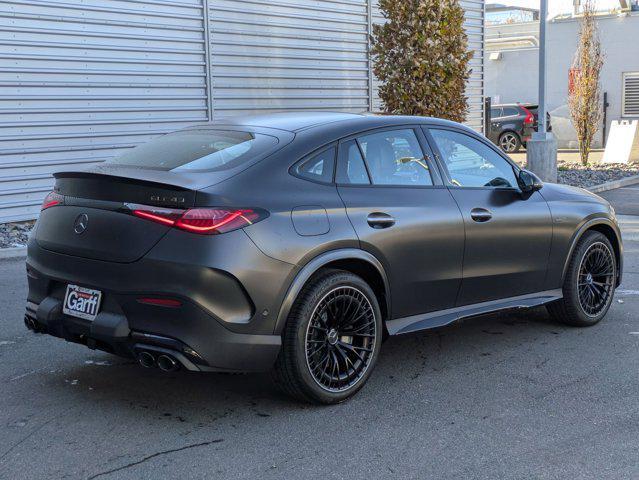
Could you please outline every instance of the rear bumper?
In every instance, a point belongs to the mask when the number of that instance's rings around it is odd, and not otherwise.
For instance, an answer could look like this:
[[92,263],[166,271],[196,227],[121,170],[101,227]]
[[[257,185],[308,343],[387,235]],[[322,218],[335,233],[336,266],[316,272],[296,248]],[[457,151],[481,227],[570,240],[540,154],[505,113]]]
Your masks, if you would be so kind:
[[[200,333],[209,339],[206,349],[198,351],[179,339],[161,332],[155,333],[132,330],[125,315],[102,311],[92,322],[62,314],[62,300],[52,297],[47,297],[39,304],[28,302],[25,317],[25,325],[32,331],[51,335],[78,344],[128,358],[137,358],[141,352],[149,352],[156,356],[164,354],[176,360],[179,365],[190,371],[261,371],[270,369],[279,353],[281,342],[280,336],[264,335],[238,334],[229,331],[214,321],[206,323],[206,329]],[[180,335],[173,329],[170,333]]]
[[[267,371],[274,363],[281,348],[281,337],[274,334],[274,321],[292,271],[292,265],[271,259],[260,252],[242,230],[219,237],[215,247],[202,243],[212,239],[196,238],[193,244],[185,245],[194,235],[187,234],[183,251],[175,252],[176,240],[166,237],[143,258],[133,263],[119,263],[88,259],[50,251],[43,248],[34,240],[30,240],[27,261],[29,289],[25,322],[30,329],[125,357],[135,357],[142,351],[167,352],[189,371]],[[101,310],[92,322],[63,314],[62,309],[66,287],[69,283],[99,290],[103,293]],[[165,297],[179,300],[180,306],[163,306],[140,303],[140,297]],[[220,252],[220,262],[209,251]],[[227,268],[205,266],[217,264]],[[241,252],[241,256],[228,253]]]

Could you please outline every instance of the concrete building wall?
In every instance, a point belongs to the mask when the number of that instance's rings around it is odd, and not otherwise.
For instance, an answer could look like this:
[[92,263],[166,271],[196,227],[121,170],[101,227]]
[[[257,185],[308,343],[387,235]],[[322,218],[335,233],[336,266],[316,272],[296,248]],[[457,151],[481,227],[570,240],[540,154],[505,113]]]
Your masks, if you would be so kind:
[[[499,44],[488,40],[496,37],[499,28],[504,33],[503,26],[487,27],[486,94],[492,97],[499,96],[501,102],[538,102],[538,47],[520,45],[513,48],[512,44],[502,43],[506,48],[501,49]],[[606,57],[601,77],[602,91],[607,92],[609,105],[607,112],[608,132],[611,122],[622,118],[623,72],[639,72],[639,14],[634,12],[628,15],[599,17],[599,25],[601,42]],[[567,104],[569,72],[577,46],[579,25],[577,19],[565,19],[548,22],[547,31],[548,72],[547,83],[548,106],[552,117],[553,127],[560,147],[575,148],[577,145],[575,133],[570,120]],[[491,53],[501,52],[501,60],[488,60]],[[519,34],[516,26],[509,26],[508,34],[515,36]],[[527,36],[532,30],[531,25],[519,26]],[[603,146],[601,130],[596,137],[596,146]]]

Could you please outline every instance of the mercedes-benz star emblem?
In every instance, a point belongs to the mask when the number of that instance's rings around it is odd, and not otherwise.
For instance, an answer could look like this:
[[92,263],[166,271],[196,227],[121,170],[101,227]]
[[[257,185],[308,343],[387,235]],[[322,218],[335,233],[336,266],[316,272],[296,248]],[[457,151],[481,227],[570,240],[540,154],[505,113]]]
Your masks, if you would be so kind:
[[74,232],[77,234],[82,234],[87,228],[89,219],[87,214],[84,213],[79,215],[78,216],[75,220],[74,225]]

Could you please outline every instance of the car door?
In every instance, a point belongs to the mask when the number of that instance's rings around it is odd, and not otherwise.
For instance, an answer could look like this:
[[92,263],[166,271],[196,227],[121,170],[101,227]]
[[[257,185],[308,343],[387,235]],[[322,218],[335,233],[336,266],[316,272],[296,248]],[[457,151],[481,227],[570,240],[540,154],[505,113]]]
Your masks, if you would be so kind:
[[425,129],[443,173],[445,182],[458,205],[463,216],[466,232],[462,282],[457,302],[459,306],[522,295],[543,290],[552,236],[552,222],[549,208],[541,193],[535,192],[531,195],[521,195],[516,178],[516,168],[491,145],[473,133],[458,129],[433,126]]
[[501,126],[502,118],[502,107],[492,107],[490,111],[491,113],[491,119],[489,133],[489,139],[497,144],[502,130]]
[[389,277],[391,288],[391,318],[398,318],[453,307],[461,281],[464,228],[460,212],[448,189],[444,186],[439,172],[429,151],[422,150],[427,143],[419,127],[404,126],[399,128],[376,130],[340,141],[336,177],[338,191],[345,205],[348,216],[359,238],[361,247],[375,255],[383,264]]

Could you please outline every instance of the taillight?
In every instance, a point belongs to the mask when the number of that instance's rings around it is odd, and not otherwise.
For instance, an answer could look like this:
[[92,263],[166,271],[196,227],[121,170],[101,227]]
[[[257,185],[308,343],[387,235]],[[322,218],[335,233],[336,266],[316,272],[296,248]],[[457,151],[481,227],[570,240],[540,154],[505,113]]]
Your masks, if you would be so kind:
[[41,211],[49,208],[55,206],[64,204],[64,196],[52,191],[45,197],[41,206]]
[[533,125],[535,120],[534,117],[534,115],[526,108],[522,106],[521,107],[526,114],[526,116],[524,120],[524,124],[529,125]]
[[221,208],[196,208],[184,210],[159,208],[136,205],[130,212],[135,216],[193,233],[212,235],[225,233],[251,225],[267,217],[267,213],[261,210]]
[[143,207],[132,210],[133,215],[149,220],[169,226],[174,226],[177,219],[183,214],[184,210],[162,209],[153,209],[152,207],[146,208]]
[[245,227],[254,223],[260,220],[260,215],[253,210],[247,209],[229,210],[231,209],[190,209],[185,212],[184,215],[177,220],[175,226],[184,230],[196,233],[207,234],[214,234],[223,233]]

